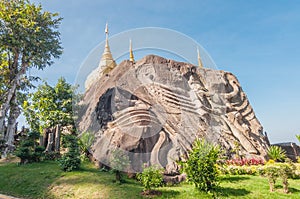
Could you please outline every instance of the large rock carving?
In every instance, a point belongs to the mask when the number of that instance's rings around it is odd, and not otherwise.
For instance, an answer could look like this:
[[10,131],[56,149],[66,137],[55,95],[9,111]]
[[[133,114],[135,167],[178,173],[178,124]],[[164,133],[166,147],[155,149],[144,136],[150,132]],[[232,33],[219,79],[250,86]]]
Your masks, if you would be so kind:
[[139,172],[144,164],[151,165],[155,164],[166,168],[166,173],[173,174],[178,173],[178,168],[175,162],[185,156],[196,138],[204,138],[211,142],[219,144],[230,153],[237,143],[240,143],[240,152],[247,156],[254,156],[265,157],[268,146],[268,139],[263,133],[263,128],[257,119],[251,106],[236,77],[231,73],[217,70],[201,68],[186,63],[169,60],[153,55],[149,55],[135,63],[124,61],[108,74],[92,84],[85,94],[81,106],[79,126],[79,130],[93,132],[96,138],[91,151],[95,159],[102,164],[109,166],[110,154],[116,148],[122,148],[131,159],[130,172]]

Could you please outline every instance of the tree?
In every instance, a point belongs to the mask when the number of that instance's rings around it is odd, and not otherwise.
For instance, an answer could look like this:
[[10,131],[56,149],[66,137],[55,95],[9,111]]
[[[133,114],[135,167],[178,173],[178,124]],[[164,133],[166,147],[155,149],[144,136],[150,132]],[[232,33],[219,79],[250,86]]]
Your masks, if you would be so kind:
[[28,100],[24,101],[23,106],[24,114],[29,125],[32,130],[42,133],[44,129],[56,126],[56,125],[65,126],[72,125],[74,124],[73,115],[72,102],[72,98],[74,91],[73,87],[63,78],[60,78],[57,83],[54,87],[50,86],[48,83],[44,82],[44,84],[40,85],[35,93],[29,95]]
[[196,188],[202,191],[208,192],[209,191],[215,191],[218,184],[218,180],[217,161],[220,155],[220,147],[209,143],[204,140],[196,140],[193,145],[192,150],[188,154],[188,159],[185,161],[181,161],[180,163],[183,168],[183,171],[186,173],[188,181],[194,184]]
[[20,158],[21,161],[20,164],[23,164],[35,162],[39,162],[41,159],[43,155],[44,147],[38,145],[37,141],[39,138],[39,133],[35,132],[30,132],[26,137],[22,139],[20,143],[15,152],[15,155]]
[[17,119],[20,114],[20,102],[18,98],[18,92],[27,85],[28,81],[32,80],[32,78],[26,75],[26,71],[31,68],[43,69],[53,63],[52,58],[58,58],[62,53],[62,49],[60,39],[60,34],[57,30],[61,21],[57,13],[52,13],[42,10],[42,6],[33,4],[26,0],[0,0],[0,66],[4,75],[0,79],[0,90],[1,94],[0,105],[0,137],[5,137],[8,146],[13,145],[13,138]]
[[65,171],[69,172],[74,170],[79,169],[81,161],[80,159],[80,155],[78,142],[78,138],[74,135],[65,135],[63,138],[62,143],[63,147],[67,148],[67,153],[63,154],[63,155],[59,161],[59,164],[62,170]]
[[122,171],[124,171],[130,165],[130,161],[128,156],[122,149],[116,148],[116,149],[112,151],[112,154],[110,160],[110,164],[112,168],[112,172],[115,173],[116,179],[117,182],[121,183],[122,181]]

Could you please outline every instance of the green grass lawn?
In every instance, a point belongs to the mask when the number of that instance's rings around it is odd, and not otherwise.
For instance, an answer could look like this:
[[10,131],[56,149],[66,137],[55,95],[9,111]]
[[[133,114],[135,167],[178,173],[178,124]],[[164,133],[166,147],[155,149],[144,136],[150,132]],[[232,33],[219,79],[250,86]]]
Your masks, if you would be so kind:
[[[43,162],[19,166],[15,163],[0,163],[0,193],[25,198],[81,198],[85,199],[100,198],[118,199],[129,198],[143,198],[140,194],[142,187],[135,179],[126,179],[126,183],[120,184],[114,182],[114,175],[107,172],[102,172],[98,170],[90,163],[85,163],[79,171],[66,173],[61,171],[56,162]],[[270,194],[267,180],[258,176],[246,176],[223,176],[220,186],[219,194],[219,198],[272,198],[300,198],[300,180],[290,180],[290,194],[284,194],[281,185],[281,181],[276,182],[276,192]],[[194,187],[186,183],[183,183],[179,185],[159,188],[163,196],[155,198],[182,198],[186,199],[199,198],[212,198],[209,194],[196,191]]]

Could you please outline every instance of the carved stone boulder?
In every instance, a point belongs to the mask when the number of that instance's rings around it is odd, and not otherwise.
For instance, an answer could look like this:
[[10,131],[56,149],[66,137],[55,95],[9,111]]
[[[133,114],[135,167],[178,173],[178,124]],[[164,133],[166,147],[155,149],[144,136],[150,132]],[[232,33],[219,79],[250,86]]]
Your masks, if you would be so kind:
[[128,61],[123,61],[107,75],[92,83],[90,88],[86,91],[83,99],[80,104],[79,119],[79,128],[82,132],[87,131],[93,132],[96,138],[91,151],[95,159],[104,165],[110,166],[111,154],[114,149],[119,148],[123,150],[125,154],[129,156],[131,163],[126,171],[139,173],[144,165],[158,165],[165,168],[168,175],[178,174],[178,167],[175,161],[184,158],[196,138],[203,138],[210,142],[220,144],[230,155],[235,147],[239,146],[239,153],[246,156],[265,158],[268,145],[268,138],[263,133],[263,128],[257,119],[251,106],[236,77],[231,73],[218,70],[200,68],[187,63],[179,62],[152,55],[148,55],[134,64]]

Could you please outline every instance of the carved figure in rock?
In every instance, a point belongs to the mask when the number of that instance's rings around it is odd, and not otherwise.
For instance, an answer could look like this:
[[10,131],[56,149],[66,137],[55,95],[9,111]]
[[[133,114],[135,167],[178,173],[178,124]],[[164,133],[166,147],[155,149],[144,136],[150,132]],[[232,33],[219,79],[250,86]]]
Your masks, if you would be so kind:
[[110,166],[109,157],[114,148],[121,148],[128,155],[131,162],[128,172],[141,172],[143,164],[152,165],[157,165],[166,168],[166,174],[178,174],[178,168],[175,161],[185,157],[196,138],[203,138],[211,142],[219,144],[230,153],[234,147],[234,142],[239,142],[241,146],[241,153],[247,156],[265,157],[268,146],[267,138],[262,133],[262,127],[257,119],[247,98],[237,80],[231,73],[215,70],[196,67],[190,64],[168,60],[158,56],[150,55],[136,62],[124,61],[109,72],[109,77],[104,76],[92,83],[90,88],[86,91],[84,98],[81,104],[79,127],[80,131],[92,131],[96,138],[91,153],[98,162]]

